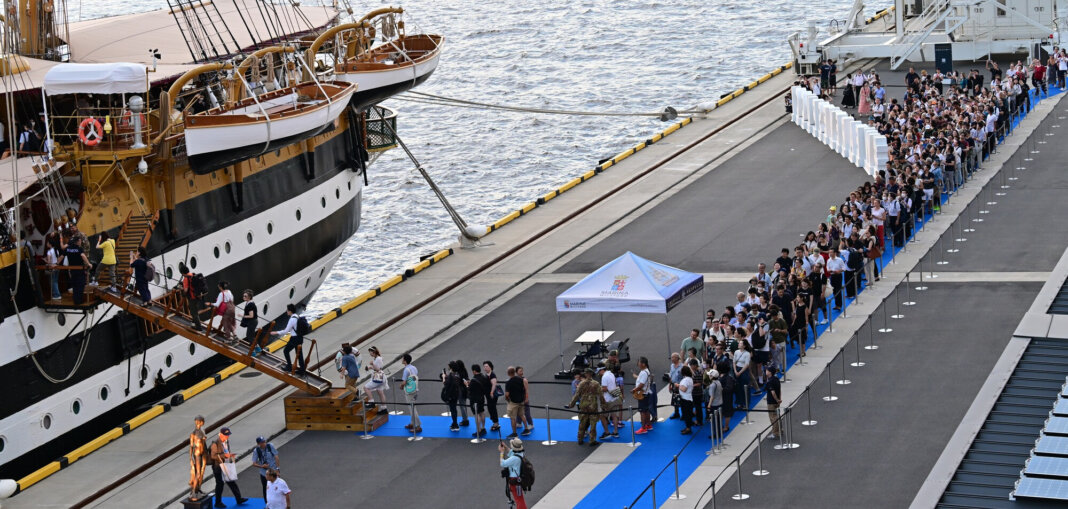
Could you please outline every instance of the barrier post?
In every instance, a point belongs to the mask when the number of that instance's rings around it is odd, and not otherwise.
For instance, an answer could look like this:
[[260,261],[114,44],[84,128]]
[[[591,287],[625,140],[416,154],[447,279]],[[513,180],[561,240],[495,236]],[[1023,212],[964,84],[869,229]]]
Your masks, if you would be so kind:
[[[906,290],[906,300],[903,302],[901,302],[901,305],[906,306],[912,306],[917,303],[911,300],[911,284],[910,280],[911,272],[906,272],[906,282],[905,286]],[[901,315],[902,317],[905,315]]]
[[940,260],[935,264],[940,265],[946,265],[950,263],[945,260],[944,255],[946,251],[944,249],[944,235],[939,237],[939,245],[938,249],[940,254]]
[[719,427],[718,418],[718,414],[719,409],[717,408],[715,412],[710,412],[707,420],[709,424],[710,428],[709,436],[711,441],[711,448],[704,454],[709,455],[713,455],[717,454],[718,444],[717,440]]
[[924,285],[923,276],[923,258],[922,256],[918,264],[919,274],[920,279],[919,286],[914,288],[918,291],[925,291],[929,288]]
[[805,390],[806,395],[807,409],[807,419],[800,423],[804,426],[814,426],[819,422],[812,418],[811,409],[811,387],[807,386]]
[[753,471],[752,475],[757,476],[766,476],[770,474],[769,471],[764,469],[762,465],[762,454],[761,450],[762,440],[762,433],[758,433],[758,435],[756,438],[756,449],[758,461],[758,470]]
[[[395,409],[389,411],[389,415],[401,415],[403,412],[399,410],[400,407],[398,403],[396,389],[398,384],[398,380],[394,379],[395,383],[391,388],[393,395],[393,401],[391,407]],[[400,382],[404,382],[401,379]]]
[[[878,330],[881,333],[888,333],[894,330],[888,326],[888,322],[887,318],[888,312],[886,305],[886,300],[885,297],[882,303],[883,313],[883,327]],[[873,345],[873,347],[868,349],[873,350],[877,349],[877,346]]]
[[833,383],[831,374],[828,366],[827,370],[826,368],[828,383],[828,396],[824,396],[822,399],[826,402],[830,402],[837,401],[838,397],[833,395]]
[[745,396],[745,411],[744,420],[739,424],[747,425],[751,424],[749,419],[750,401],[750,390],[747,385],[744,390]]
[[369,440],[374,438],[374,436],[369,435],[369,425],[367,417],[367,406],[361,402],[360,405],[363,411],[363,421],[362,425],[364,434],[361,436],[361,440]]
[[650,481],[652,500],[652,505],[654,508],[659,506],[656,502],[655,484],[656,480],[655,478]]
[[[784,417],[780,418],[780,426],[783,431],[783,440],[780,445],[780,450],[786,450],[798,448],[799,444],[793,442],[792,437],[793,430],[792,425],[792,407],[787,407],[784,413]],[[785,418],[785,425],[781,422]]]
[[841,358],[842,375],[842,379],[837,380],[836,383],[840,385],[846,385],[851,384],[851,381],[845,377],[847,376],[846,371],[846,362],[844,358],[844,346],[840,348],[839,354]]
[[550,408],[548,404],[545,405],[546,415],[546,422],[547,436],[547,440],[542,442],[541,441],[542,445],[549,446],[557,445],[557,441],[554,441],[551,437],[551,427]]
[[678,455],[677,454],[673,457],[674,471],[675,483],[676,487],[674,495],[673,495],[668,498],[675,500],[682,500],[686,498],[686,496],[680,493],[680,488],[678,474],[678,464],[677,466]]
[[748,499],[749,495],[742,492],[741,477],[741,473],[740,456],[736,456],[735,460],[736,464],[736,473],[737,489],[737,493],[731,497],[734,500],[739,500],[739,501]]
[[[859,330],[854,332],[853,340],[855,345],[857,361],[849,364],[854,367],[862,367],[866,364],[861,359],[860,355],[859,334]],[[870,315],[868,319],[869,331],[870,329]]]
[[641,443],[636,441],[635,437],[634,420],[634,411],[633,406],[628,407],[629,411],[630,419],[629,417],[631,432],[631,436],[632,440],[629,446],[630,447],[634,448],[641,445]]

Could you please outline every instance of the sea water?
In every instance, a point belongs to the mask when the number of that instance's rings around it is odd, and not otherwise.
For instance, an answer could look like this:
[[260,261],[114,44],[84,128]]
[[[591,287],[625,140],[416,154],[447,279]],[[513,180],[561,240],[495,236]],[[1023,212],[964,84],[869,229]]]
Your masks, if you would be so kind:
[[[845,0],[800,1],[612,0],[544,1],[411,0],[403,3],[408,33],[427,32],[446,36],[438,70],[417,91],[474,101],[520,107],[607,112],[656,112],[669,105],[680,110],[708,107],[721,97],[791,59],[786,37],[813,19],[825,34],[834,19],[844,17],[851,3]],[[394,98],[383,104],[398,112],[398,133],[468,224],[486,225],[594,167],[598,163],[668,127],[655,118],[570,116],[499,111],[417,103]],[[458,228],[400,148],[385,152],[369,169],[369,184],[364,191],[362,225],[309,305],[311,315],[326,312],[457,240]],[[130,4],[107,0],[81,12],[85,18],[128,12]],[[389,4],[377,2],[353,2],[352,7],[357,15]],[[152,1],[138,10],[160,8]],[[69,9],[75,18],[78,7],[71,3]]]

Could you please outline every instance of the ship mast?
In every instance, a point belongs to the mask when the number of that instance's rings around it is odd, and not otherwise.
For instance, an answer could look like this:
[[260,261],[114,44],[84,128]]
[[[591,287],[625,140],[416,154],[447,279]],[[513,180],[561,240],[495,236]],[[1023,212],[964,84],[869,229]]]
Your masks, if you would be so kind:
[[10,48],[8,52],[36,58],[59,61],[69,60],[69,49],[66,42],[69,38],[69,26],[65,0],[18,0],[17,3],[9,3],[5,19],[6,29],[14,32],[13,42],[15,48]]

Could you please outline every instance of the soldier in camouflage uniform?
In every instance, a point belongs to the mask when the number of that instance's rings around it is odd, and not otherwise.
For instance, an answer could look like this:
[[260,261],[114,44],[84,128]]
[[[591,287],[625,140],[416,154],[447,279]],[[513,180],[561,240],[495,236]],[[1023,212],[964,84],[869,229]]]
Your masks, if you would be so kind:
[[599,402],[601,398],[601,387],[599,382],[593,380],[594,370],[587,368],[584,373],[583,379],[567,407],[571,409],[578,401],[579,409],[578,445],[582,445],[588,429],[591,446],[599,445],[597,438],[597,425],[599,406]]

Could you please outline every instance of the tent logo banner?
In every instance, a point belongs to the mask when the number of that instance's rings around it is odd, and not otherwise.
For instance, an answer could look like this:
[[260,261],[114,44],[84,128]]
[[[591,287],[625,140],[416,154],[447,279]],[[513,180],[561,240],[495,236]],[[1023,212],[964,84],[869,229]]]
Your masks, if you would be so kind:
[[586,302],[568,300],[564,300],[563,303],[565,309],[586,309]]
[[651,276],[657,283],[663,287],[669,287],[680,279],[677,275],[666,272],[655,267],[651,267],[650,270]]
[[613,276],[613,281],[609,290],[600,292],[602,297],[625,297],[629,294],[625,289],[627,280],[630,276],[623,274]]

